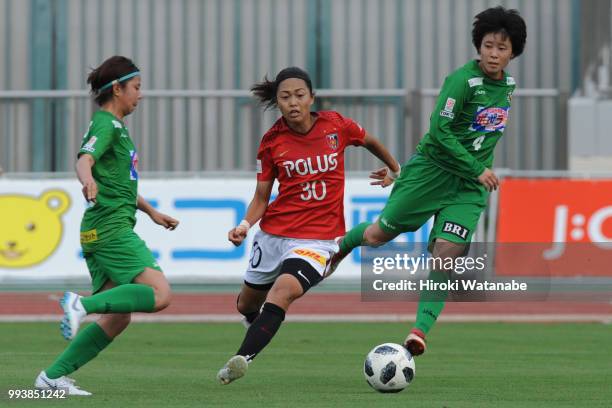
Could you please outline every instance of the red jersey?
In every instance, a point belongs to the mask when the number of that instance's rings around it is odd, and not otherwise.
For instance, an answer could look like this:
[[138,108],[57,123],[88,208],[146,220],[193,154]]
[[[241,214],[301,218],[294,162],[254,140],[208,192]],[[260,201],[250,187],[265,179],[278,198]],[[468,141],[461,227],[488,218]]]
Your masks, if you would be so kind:
[[290,129],[281,117],[263,137],[257,155],[257,181],[271,181],[276,178],[279,182],[279,195],[268,207],[260,222],[260,228],[270,234],[294,238],[329,240],[345,234],[344,209],[344,150],[348,145],[364,145],[365,132],[356,122],[333,111],[315,113],[316,119],[311,129],[304,135]]

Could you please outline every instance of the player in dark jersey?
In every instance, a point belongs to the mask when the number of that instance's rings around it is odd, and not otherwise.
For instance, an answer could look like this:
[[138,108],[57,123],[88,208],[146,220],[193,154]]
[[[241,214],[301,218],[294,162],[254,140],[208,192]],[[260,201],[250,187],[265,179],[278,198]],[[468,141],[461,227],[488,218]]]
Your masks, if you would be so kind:
[[[83,252],[92,281],[92,296],[84,297],[68,291],[60,301],[65,314],[61,324],[62,335],[72,342],[50,367],[41,372],[34,383],[37,388],[51,389],[66,388],[71,395],[92,395],[75,386],[73,380],[65,377],[91,360],[129,325],[131,312],[158,312],[170,304],[170,287],[151,252],[133,230],[136,222],[135,214],[138,209],[148,214],[153,222],[173,231],[177,226],[179,221],[157,211],[137,193],[138,177],[138,156],[123,119],[135,110],[140,99],[140,72],[130,59],[118,55],[108,59],[90,73],[88,80],[96,102],[102,108],[94,114],[79,151],[76,169],[85,199],[90,203],[82,219],[80,236]],[[85,315],[94,313],[103,314],[101,318],[76,334]]]
[[[244,375],[250,362],[268,344],[279,328],[291,303],[328,275],[328,260],[339,249],[334,238],[345,233],[343,204],[344,190],[344,150],[350,145],[363,146],[386,164],[387,168],[374,172],[382,177],[371,183],[385,187],[392,183],[399,169],[398,163],[377,139],[370,135],[354,121],[335,112],[311,112],[314,96],[311,81],[307,73],[298,68],[290,67],[281,71],[273,81],[265,80],[251,88],[257,98],[268,107],[278,107],[282,116],[263,137],[257,156],[257,187],[244,220],[229,232],[228,239],[237,246],[246,238],[249,227],[259,221],[261,229],[255,236],[249,264],[237,304],[238,311],[245,316],[245,323],[249,327],[240,349],[219,372],[217,377],[224,385]],[[279,195],[273,202],[268,204],[275,178],[279,183]]]
[[[377,223],[361,223],[347,233],[341,243],[340,250],[332,259],[330,267],[333,271],[341,260],[356,247],[361,245],[378,246],[393,239],[400,233],[418,230],[430,217],[435,216],[435,221],[429,240],[429,247],[436,259],[456,258],[466,253],[474,230],[485,207],[489,192],[498,188],[498,180],[492,170],[494,149],[506,126],[515,84],[514,78],[504,71],[509,62],[523,52],[526,40],[526,24],[517,11],[495,6],[476,15],[471,38],[480,58],[469,62],[446,77],[430,121],[430,128],[417,147],[417,153],[405,164]],[[404,343],[413,355],[422,354],[426,348],[425,337],[441,312],[447,296],[447,291],[421,292],[415,326]],[[431,270],[428,280],[438,282],[447,282],[449,270]]]

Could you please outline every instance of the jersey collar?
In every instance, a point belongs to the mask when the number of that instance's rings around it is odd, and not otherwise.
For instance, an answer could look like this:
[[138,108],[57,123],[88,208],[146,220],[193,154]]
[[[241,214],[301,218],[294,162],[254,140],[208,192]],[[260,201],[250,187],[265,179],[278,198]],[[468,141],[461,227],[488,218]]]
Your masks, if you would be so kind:
[[306,136],[310,134],[316,126],[318,121],[322,118],[321,117],[318,112],[310,112],[313,117],[313,124],[309,130],[309,131],[305,133],[301,133],[297,132],[288,126],[288,125],[284,117],[280,116],[282,117],[279,119],[279,130],[283,132],[289,132],[296,135],[301,136]]
[[471,70],[478,74],[479,76],[483,77],[484,81],[494,84],[501,84],[506,85],[507,81],[507,77],[509,76],[506,70],[503,71],[503,75],[502,79],[498,80],[495,80],[486,75],[482,70],[479,65],[479,59],[475,59],[470,63],[471,67],[470,65]]

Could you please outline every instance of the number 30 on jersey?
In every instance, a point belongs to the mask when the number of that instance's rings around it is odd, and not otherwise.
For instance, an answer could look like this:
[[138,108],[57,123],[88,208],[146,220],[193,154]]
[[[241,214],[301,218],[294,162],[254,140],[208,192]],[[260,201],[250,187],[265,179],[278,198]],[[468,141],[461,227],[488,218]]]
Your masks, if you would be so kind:
[[303,192],[299,197],[304,201],[308,201],[313,199],[319,201],[324,200],[326,195],[326,185],[324,180],[315,180],[315,181],[300,183]]

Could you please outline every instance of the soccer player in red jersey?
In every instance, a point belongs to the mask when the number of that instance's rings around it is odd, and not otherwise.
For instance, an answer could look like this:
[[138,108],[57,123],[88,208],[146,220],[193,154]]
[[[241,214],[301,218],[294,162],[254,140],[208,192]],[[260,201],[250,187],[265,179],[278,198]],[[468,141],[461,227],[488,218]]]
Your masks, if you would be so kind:
[[[259,221],[261,230],[255,235],[245,279],[237,303],[238,311],[244,315],[248,330],[239,350],[218,373],[217,378],[223,384],[228,384],[246,373],[249,363],[271,340],[279,328],[290,305],[325,277],[329,259],[339,248],[334,238],[345,234],[343,199],[344,193],[344,150],[349,146],[363,146],[388,166],[372,173],[373,185],[389,186],[400,172],[399,164],[382,144],[354,121],[333,111],[311,112],[314,96],[309,75],[299,68],[289,67],[281,71],[272,82],[267,79],[251,88],[254,94],[266,108],[278,107],[282,115],[263,137],[257,156],[257,181],[256,190],[244,220],[228,233],[229,241],[239,246],[246,237],[250,226]],[[269,200],[275,178],[279,183],[279,196],[270,204]]]

